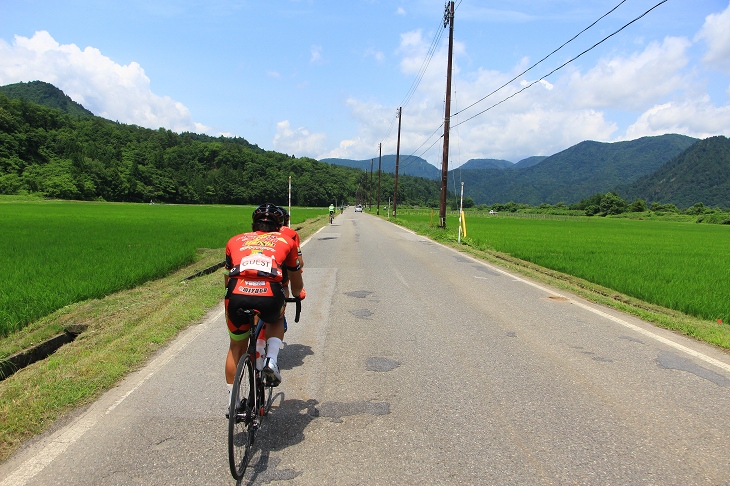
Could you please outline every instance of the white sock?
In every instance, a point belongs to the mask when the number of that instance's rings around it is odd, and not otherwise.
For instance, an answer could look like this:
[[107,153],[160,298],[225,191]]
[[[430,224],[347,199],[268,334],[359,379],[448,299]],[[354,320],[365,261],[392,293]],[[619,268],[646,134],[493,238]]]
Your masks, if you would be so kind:
[[228,384],[227,382],[226,387],[227,385],[228,397],[228,401],[229,407],[230,407],[232,392],[233,384]]
[[267,353],[266,357],[271,359],[275,363],[277,363],[278,354],[280,349],[282,345],[282,340],[276,337],[272,337],[267,339]]

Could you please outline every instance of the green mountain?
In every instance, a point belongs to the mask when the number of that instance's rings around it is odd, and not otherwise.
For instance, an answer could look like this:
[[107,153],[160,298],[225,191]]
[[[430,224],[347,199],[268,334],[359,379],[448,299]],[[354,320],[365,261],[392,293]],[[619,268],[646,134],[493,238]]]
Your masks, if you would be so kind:
[[500,159],[490,159],[471,159],[461,166],[459,168],[464,170],[469,169],[491,169],[489,168],[504,169],[513,168],[515,164],[509,161]]
[[51,84],[40,81],[33,81],[26,83],[22,82],[3,86],[0,86],[0,93],[4,94],[11,99],[22,99],[26,101],[51,108],[59,109],[70,115],[80,117],[92,117],[95,115],[86,109],[81,105],[75,102],[62,91]]
[[460,175],[465,185],[465,195],[470,197],[478,204],[502,203],[511,201],[533,205],[577,202],[599,192],[605,193],[622,184],[630,184],[642,176],[650,174],[694,143],[694,138],[672,134],[654,137],[647,137],[625,142],[606,143],[585,141],[525,168],[508,170],[491,169],[462,171]]
[[640,198],[650,202],[655,201],[674,204],[679,207],[688,207],[700,202],[708,206],[718,206],[730,209],[730,140],[723,136],[715,136],[695,143],[687,149],[653,173],[640,178],[629,186],[616,191],[627,200]]
[[[400,155],[398,171],[399,175],[407,175],[435,180],[440,179],[441,171],[420,157]],[[330,158],[320,159],[320,162],[336,165],[358,168],[369,173],[372,167],[373,173],[377,173],[379,162],[379,156],[371,159],[358,160],[335,158]],[[382,172],[391,174],[395,174],[396,159],[396,155],[383,155],[380,159],[380,167]]]
[[548,157],[546,156],[533,156],[521,160],[514,164],[513,168],[519,169],[528,167],[536,165]]
[[[111,121],[93,115],[70,102],[62,92],[44,83],[19,83],[8,87],[13,94],[13,100],[0,90],[0,194],[18,194],[35,193],[49,198],[130,202],[146,202],[240,204],[259,204],[266,201],[284,205],[288,200],[288,181],[292,179],[292,204],[304,206],[325,206],[334,201],[353,203],[374,200],[377,184],[361,170],[348,167],[336,167],[307,158],[301,158],[262,149],[238,137],[215,137],[191,133],[178,134],[164,129],[153,130]],[[401,204],[428,205],[438,204],[440,188],[436,181],[405,175],[398,182],[398,200]],[[380,179],[381,193],[393,195],[394,177],[385,173]],[[30,100],[37,99],[51,108]]]

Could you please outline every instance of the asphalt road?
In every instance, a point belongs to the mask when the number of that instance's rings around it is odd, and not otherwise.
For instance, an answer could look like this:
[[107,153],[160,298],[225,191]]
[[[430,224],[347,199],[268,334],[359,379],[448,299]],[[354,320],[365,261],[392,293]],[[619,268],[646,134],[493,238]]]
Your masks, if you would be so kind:
[[[291,322],[280,357],[283,379],[272,412],[256,439],[256,453],[243,484],[498,484],[730,485],[730,355],[573,296],[504,272],[378,219],[350,209],[306,242],[304,281],[308,293],[300,324]],[[0,485],[106,485],[233,484],[227,465],[223,364],[228,342],[221,305],[204,322],[189,329],[146,367],[96,402],[31,443],[0,467]]]

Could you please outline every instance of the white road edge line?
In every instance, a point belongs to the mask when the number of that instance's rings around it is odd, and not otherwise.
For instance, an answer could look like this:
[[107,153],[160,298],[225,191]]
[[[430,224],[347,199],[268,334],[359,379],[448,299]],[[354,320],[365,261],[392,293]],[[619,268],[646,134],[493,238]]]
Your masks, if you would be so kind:
[[[470,255],[460,252],[455,249],[433,240],[429,240],[451,251],[468,258],[477,263],[512,278],[517,281],[527,284],[543,291],[549,294],[564,298],[571,303],[602,317],[606,318],[625,327],[669,346],[677,350],[687,354],[723,370],[730,373],[730,364],[724,362],[711,357],[680,344],[614,316],[588,305],[584,304],[536,283],[526,280],[508,272],[498,267],[493,266]],[[398,226],[403,230],[426,239],[429,239],[408,229]]]
[[[209,326],[213,322],[217,321],[225,311],[220,311],[205,322],[200,324],[171,345],[168,349],[147,365],[145,369],[150,371],[147,375],[140,377],[133,383],[131,388],[119,398],[102,413],[97,406],[92,405],[89,409],[76,420],[51,436],[45,446],[31,457],[22,463],[8,476],[0,482],[0,486],[20,486],[24,485],[40,472],[95,425],[102,416],[110,413],[171,360]],[[313,237],[327,226],[323,226],[300,245],[303,246]]]
[[104,406],[100,400],[76,420],[51,436],[45,446],[17,467],[14,472],[0,482],[0,486],[23,486],[79,439],[89,430],[94,427],[101,417],[108,414],[157,372],[161,369],[213,323],[219,320],[224,311],[220,311],[205,322],[198,325],[182,336],[161,354],[147,365],[145,369],[150,371],[147,375],[138,377],[134,382],[126,384],[133,387],[102,412],[100,408]]

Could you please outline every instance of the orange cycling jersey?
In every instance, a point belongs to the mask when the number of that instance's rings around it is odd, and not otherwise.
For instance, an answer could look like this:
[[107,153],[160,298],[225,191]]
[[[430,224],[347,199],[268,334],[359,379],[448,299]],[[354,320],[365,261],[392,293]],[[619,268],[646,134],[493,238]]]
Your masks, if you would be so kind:
[[278,232],[268,232],[256,231],[235,236],[229,240],[226,249],[226,260],[225,265],[231,278],[243,279],[246,283],[253,282],[252,288],[257,286],[254,282],[287,282],[287,270],[295,271],[299,269],[298,247],[293,240],[284,236]]
[[[297,252],[297,253],[300,258],[302,254],[301,250],[301,246],[299,234],[294,230],[287,226],[282,226],[280,229],[280,233],[285,236],[289,238],[294,242]],[[301,266],[301,259],[300,264]]]

